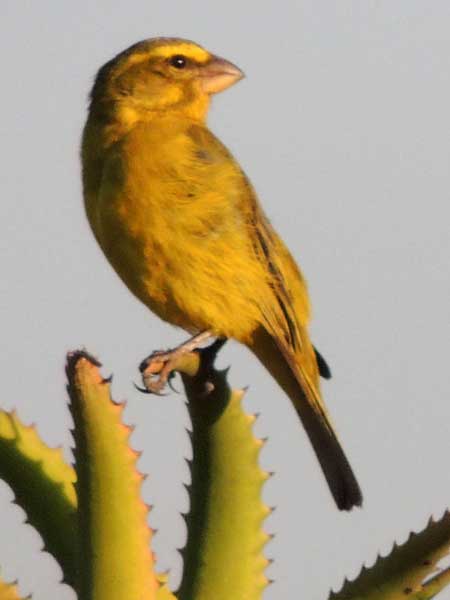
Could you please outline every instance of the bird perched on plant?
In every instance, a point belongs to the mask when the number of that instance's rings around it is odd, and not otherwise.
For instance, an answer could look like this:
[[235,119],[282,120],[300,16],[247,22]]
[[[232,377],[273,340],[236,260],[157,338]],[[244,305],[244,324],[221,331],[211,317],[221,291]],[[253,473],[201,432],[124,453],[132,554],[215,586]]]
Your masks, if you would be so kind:
[[[87,215],[96,238],[107,258],[129,289],[159,317],[190,332],[194,337],[173,352],[191,350],[210,337],[234,338],[250,348],[289,396],[306,430],[338,507],[347,510],[362,503],[360,488],[338,440],[321,397],[318,375],[329,376],[327,364],[310,342],[307,330],[310,310],[306,284],[293,258],[264,215],[250,182],[230,152],[207,128],[206,119],[212,95],[226,89],[244,76],[240,69],[196,44],[182,39],[158,38],[140,42],[119,54],[99,70],[91,94],[91,101],[82,143],[83,188]],[[166,383],[172,354],[162,356],[167,364],[154,388],[157,392]]]

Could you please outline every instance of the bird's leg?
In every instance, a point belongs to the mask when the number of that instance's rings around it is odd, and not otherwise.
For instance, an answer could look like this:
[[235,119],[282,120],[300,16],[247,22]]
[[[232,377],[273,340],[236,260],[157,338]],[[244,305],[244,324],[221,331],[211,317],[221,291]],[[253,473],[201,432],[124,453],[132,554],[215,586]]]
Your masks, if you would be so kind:
[[212,334],[206,330],[192,337],[172,350],[166,351],[155,351],[142,361],[139,367],[140,373],[146,372],[154,378],[145,378],[146,392],[160,394],[169,380],[176,365],[177,360],[183,355],[198,349],[201,345],[212,337]]

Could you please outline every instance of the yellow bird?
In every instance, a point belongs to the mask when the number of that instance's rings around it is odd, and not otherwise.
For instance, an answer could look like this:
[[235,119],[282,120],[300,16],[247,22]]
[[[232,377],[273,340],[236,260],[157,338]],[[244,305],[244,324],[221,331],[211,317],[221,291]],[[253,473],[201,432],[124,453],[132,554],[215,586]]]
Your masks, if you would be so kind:
[[[131,291],[159,317],[190,332],[194,337],[177,351],[191,350],[210,337],[233,338],[249,347],[289,396],[306,430],[338,507],[347,510],[362,503],[361,491],[335,433],[321,396],[318,375],[330,376],[326,362],[314,348],[308,335],[310,308],[305,281],[290,253],[265,216],[250,182],[230,152],[207,128],[206,119],[212,95],[226,89],[243,77],[243,72],[231,63],[214,55],[193,42],[174,38],[156,38],[137,43],[118,55],[99,70],[91,94],[91,102],[82,140],[82,163],[84,196],[87,215],[96,238],[108,260]],[[163,376],[154,390],[160,389],[166,380]]]

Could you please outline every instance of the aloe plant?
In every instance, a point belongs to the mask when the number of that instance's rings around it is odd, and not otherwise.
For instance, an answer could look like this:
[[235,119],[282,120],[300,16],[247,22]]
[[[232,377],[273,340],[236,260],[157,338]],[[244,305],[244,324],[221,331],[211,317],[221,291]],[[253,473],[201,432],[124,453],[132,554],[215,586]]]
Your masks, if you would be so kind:
[[[261,490],[269,475],[259,467],[259,453],[263,443],[251,432],[255,417],[245,413],[242,407],[243,390],[230,390],[225,372],[219,372],[213,367],[214,350],[190,353],[180,359],[175,368],[182,374],[192,425],[193,459],[191,463],[190,509],[186,517],[188,536],[183,553],[184,567],[181,585],[176,593],[169,590],[165,576],[155,573],[155,558],[151,550],[152,531],[147,522],[149,509],[141,497],[142,474],[135,468],[139,453],[129,448],[130,429],[122,420],[123,405],[112,401],[109,381],[101,376],[99,363],[84,351],[69,354],[66,368],[71,411],[74,421],[75,465],[67,465],[60,450],[48,448],[33,427],[24,426],[16,414],[0,411],[0,475],[13,489],[16,501],[25,511],[29,521],[42,536],[45,548],[60,564],[65,582],[72,586],[81,600],[260,600],[269,581],[264,573],[269,562],[262,553],[269,536],[263,531],[263,523],[270,510],[261,500]],[[412,535],[403,546],[395,546],[390,555],[379,559],[372,568],[366,569],[352,582],[346,581],[340,593],[330,593],[329,600],[375,600],[409,598],[417,600],[432,598],[450,582],[450,568],[436,573],[437,562],[448,553],[450,545],[450,516],[447,512],[438,522],[431,521],[422,533]],[[16,585],[2,580],[0,575],[0,600],[20,600]],[[144,383],[154,374],[144,370]]]

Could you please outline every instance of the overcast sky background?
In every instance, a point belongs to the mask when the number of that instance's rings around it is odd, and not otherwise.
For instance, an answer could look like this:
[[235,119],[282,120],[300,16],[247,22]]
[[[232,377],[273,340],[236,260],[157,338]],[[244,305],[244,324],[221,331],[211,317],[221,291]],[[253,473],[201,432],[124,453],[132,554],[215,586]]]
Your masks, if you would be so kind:
[[[378,552],[387,553],[395,539],[404,542],[410,529],[422,529],[431,513],[438,518],[449,504],[450,342],[449,208],[450,4],[447,0],[378,0],[255,2],[187,2],[179,0],[70,2],[2,0],[0,7],[1,122],[0,247],[1,406],[16,409],[25,422],[35,422],[48,444],[71,446],[63,369],[66,351],[84,346],[103,361],[105,375],[114,373],[113,391],[116,399],[129,398],[126,421],[138,424],[131,443],[144,452],[138,466],[151,474],[143,488],[144,498],[155,505],[150,524],[160,530],[154,542],[160,569],[172,568],[171,583],[178,584],[182,561],[176,549],[184,543],[185,527],[179,513],[188,507],[182,482],[189,479],[183,457],[189,455],[186,409],[180,394],[162,398],[145,397],[134,390],[131,381],[138,381],[137,365],[152,349],[174,345],[186,335],[157,319],[127,291],[100,253],[86,222],[81,196],[78,151],[89,89],[99,66],[133,42],[159,34],[187,37],[241,66],[248,78],[215,99],[210,118],[211,129],[228,145],[252,179],[268,215],[300,263],[309,282],[314,310],[312,337],[333,368],[334,378],[323,386],[326,400],[366,497],[363,510],[338,514],[302,429],[287,399],[247,350],[232,342],[225,349],[219,364],[231,364],[230,381],[236,387],[251,385],[244,406],[261,414],[254,431],[270,438],[262,454],[262,466],[277,473],[264,488],[264,500],[278,509],[266,522],[266,530],[277,534],[265,551],[274,561],[267,574],[275,580],[264,599],[325,598],[330,587],[339,588],[344,575],[355,577],[363,562],[371,564]],[[12,490],[0,484],[0,563],[6,579],[20,578],[22,594],[32,591],[34,600],[75,598],[71,588],[59,585],[60,569],[48,554],[39,554],[41,542],[12,501]]]

